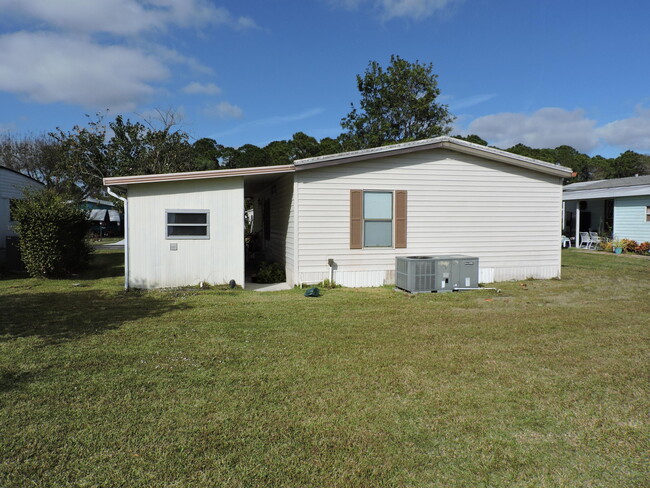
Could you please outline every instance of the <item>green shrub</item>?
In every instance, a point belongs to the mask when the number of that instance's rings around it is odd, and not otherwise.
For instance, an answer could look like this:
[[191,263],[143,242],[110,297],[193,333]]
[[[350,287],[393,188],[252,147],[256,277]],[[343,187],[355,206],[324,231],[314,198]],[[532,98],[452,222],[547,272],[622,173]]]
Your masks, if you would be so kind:
[[324,289],[328,289],[341,288],[342,286],[338,284],[333,281],[328,280],[330,279],[325,279],[317,285],[319,287]]
[[268,264],[263,262],[255,276],[255,282],[260,283],[280,283],[286,281],[286,277],[284,267],[278,263],[272,263]]
[[19,237],[19,247],[22,260],[29,274],[35,277],[47,277],[64,276],[87,267],[92,248],[86,241],[86,236],[90,229],[90,222],[86,211],[68,198],[50,189],[40,191],[25,192],[25,198],[16,202],[13,214],[17,224],[15,229]]

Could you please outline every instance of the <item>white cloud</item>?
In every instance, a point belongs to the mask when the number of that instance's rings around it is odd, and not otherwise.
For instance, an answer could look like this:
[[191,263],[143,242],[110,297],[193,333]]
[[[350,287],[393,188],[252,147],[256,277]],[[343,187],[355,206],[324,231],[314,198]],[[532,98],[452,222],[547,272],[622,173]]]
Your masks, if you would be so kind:
[[610,145],[642,151],[650,151],[650,108],[646,109],[641,104],[635,108],[636,116],[611,122],[597,129],[597,135]]
[[387,20],[402,17],[417,20],[429,17],[437,11],[442,11],[459,0],[380,0],[380,4],[382,12],[382,17]]
[[583,152],[589,152],[598,146],[599,142],[595,131],[596,121],[586,118],[583,110],[568,111],[561,108],[550,107],[541,109],[530,115],[521,113],[501,113],[480,117],[474,120],[469,124],[467,132],[477,134],[499,148],[507,148],[519,143],[538,148],[552,148],[562,145],[569,145]]
[[192,28],[210,25],[224,25],[239,29],[257,27],[254,21],[248,17],[235,17],[227,9],[215,6],[207,0],[67,0],[58,2],[50,0],[4,0],[0,5],[0,11],[7,15],[20,16],[44,22],[54,28],[70,32],[97,33],[106,33],[124,36],[132,36],[146,31],[163,30],[170,26]]
[[333,4],[350,10],[357,9],[364,5],[369,4],[377,11],[382,19],[389,20],[396,18],[409,18],[415,20],[420,20],[432,16],[434,13],[444,11],[453,5],[464,0],[330,0]]
[[495,94],[480,94],[476,95],[457,100],[453,100],[453,98],[449,98],[442,102],[449,104],[451,111],[455,111],[467,108],[483,103],[492,99],[497,96]]
[[233,118],[240,119],[243,117],[243,110],[239,107],[228,102],[224,101],[212,106],[208,106],[205,110],[206,114],[215,116],[222,119],[229,119]]
[[[171,72],[170,64],[182,63],[196,73],[210,73],[211,69],[197,61],[163,45],[159,38],[145,35],[163,32],[172,27],[195,29],[210,26],[227,26],[237,30],[258,28],[250,17],[236,17],[224,8],[216,6],[208,0],[0,0],[0,17],[16,25],[37,26],[41,30],[32,32],[26,30],[0,35],[0,90],[23,95],[29,100],[41,103],[62,102],[92,108],[111,108],[117,110],[130,110],[158,90],[156,83],[168,78]],[[219,88],[213,84],[185,87],[209,94],[219,93]]]
[[305,111],[291,114],[268,117],[251,121],[218,133],[212,136],[219,138],[225,136],[249,131],[254,128],[280,126],[293,122],[304,120],[318,115],[326,111],[322,108],[314,108]]
[[194,58],[185,56],[177,51],[155,43],[139,42],[138,47],[165,63],[172,63],[181,64],[187,66],[192,72],[209,75],[215,74],[211,68],[204,65],[201,62]]
[[189,94],[194,94],[215,95],[220,94],[222,90],[216,85],[212,83],[203,84],[199,82],[191,82],[182,89],[183,92]]
[[133,109],[137,102],[154,93],[155,89],[152,84],[168,77],[168,70],[159,60],[139,50],[120,46],[107,46],[98,44],[83,36],[71,36],[42,32],[32,33],[19,32],[0,36],[0,90],[24,95],[31,100],[43,103],[61,102],[81,105],[91,108],[112,108],[118,110]]

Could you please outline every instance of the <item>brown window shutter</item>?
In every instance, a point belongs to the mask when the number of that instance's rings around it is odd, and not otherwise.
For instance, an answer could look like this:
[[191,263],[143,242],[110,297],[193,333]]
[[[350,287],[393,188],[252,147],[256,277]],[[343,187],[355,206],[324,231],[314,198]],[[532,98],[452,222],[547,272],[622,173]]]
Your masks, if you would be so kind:
[[407,248],[407,191],[403,190],[397,190],[395,193],[395,248]]
[[362,249],[362,223],[363,201],[363,190],[350,190],[350,249]]

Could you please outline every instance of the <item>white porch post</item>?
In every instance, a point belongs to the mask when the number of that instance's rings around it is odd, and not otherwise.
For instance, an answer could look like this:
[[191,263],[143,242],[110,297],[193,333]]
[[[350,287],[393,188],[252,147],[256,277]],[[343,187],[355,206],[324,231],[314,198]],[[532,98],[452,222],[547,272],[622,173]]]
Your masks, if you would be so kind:
[[566,203],[564,200],[562,203],[561,226],[561,234],[563,234],[565,222],[566,220]]
[[580,233],[580,202],[576,200],[576,226],[575,233],[576,231],[575,237],[576,247],[580,248],[580,239],[579,241],[580,236],[579,231]]

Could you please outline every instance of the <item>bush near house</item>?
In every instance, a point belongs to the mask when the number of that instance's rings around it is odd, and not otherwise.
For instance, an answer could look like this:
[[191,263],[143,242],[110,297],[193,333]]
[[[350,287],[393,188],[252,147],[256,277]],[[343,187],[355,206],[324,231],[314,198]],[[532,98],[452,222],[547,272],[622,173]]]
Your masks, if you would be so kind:
[[22,260],[29,274],[34,277],[55,277],[68,275],[86,268],[93,248],[85,241],[91,225],[86,211],[71,203],[68,197],[49,189],[37,192],[26,192],[25,198],[16,202],[13,215],[17,223],[15,230],[19,237],[19,246]]
[[634,240],[630,239],[616,239],[612,240],[602,241],[599,246],[600,249],[606,252],[613,252],[615,247],[621,247],[625,253],[634,253],[642,255],[646,255],[650,254],[650,242],[646,242],[638,243]]
[[624,252],[635,252],[635,250],[638,245],[638,244],[635,240],[629,239],[622,239],[621,241]]
[[264,262],[262,262],[259,269],[254,278],[255,283],[278,283],[286,281],[286,277],[284,267],[278,263],[272,263],[268,264]]
[[635,249],[635,252],[639,254],[645,255],[650,254],[650,242],[641,242]]

